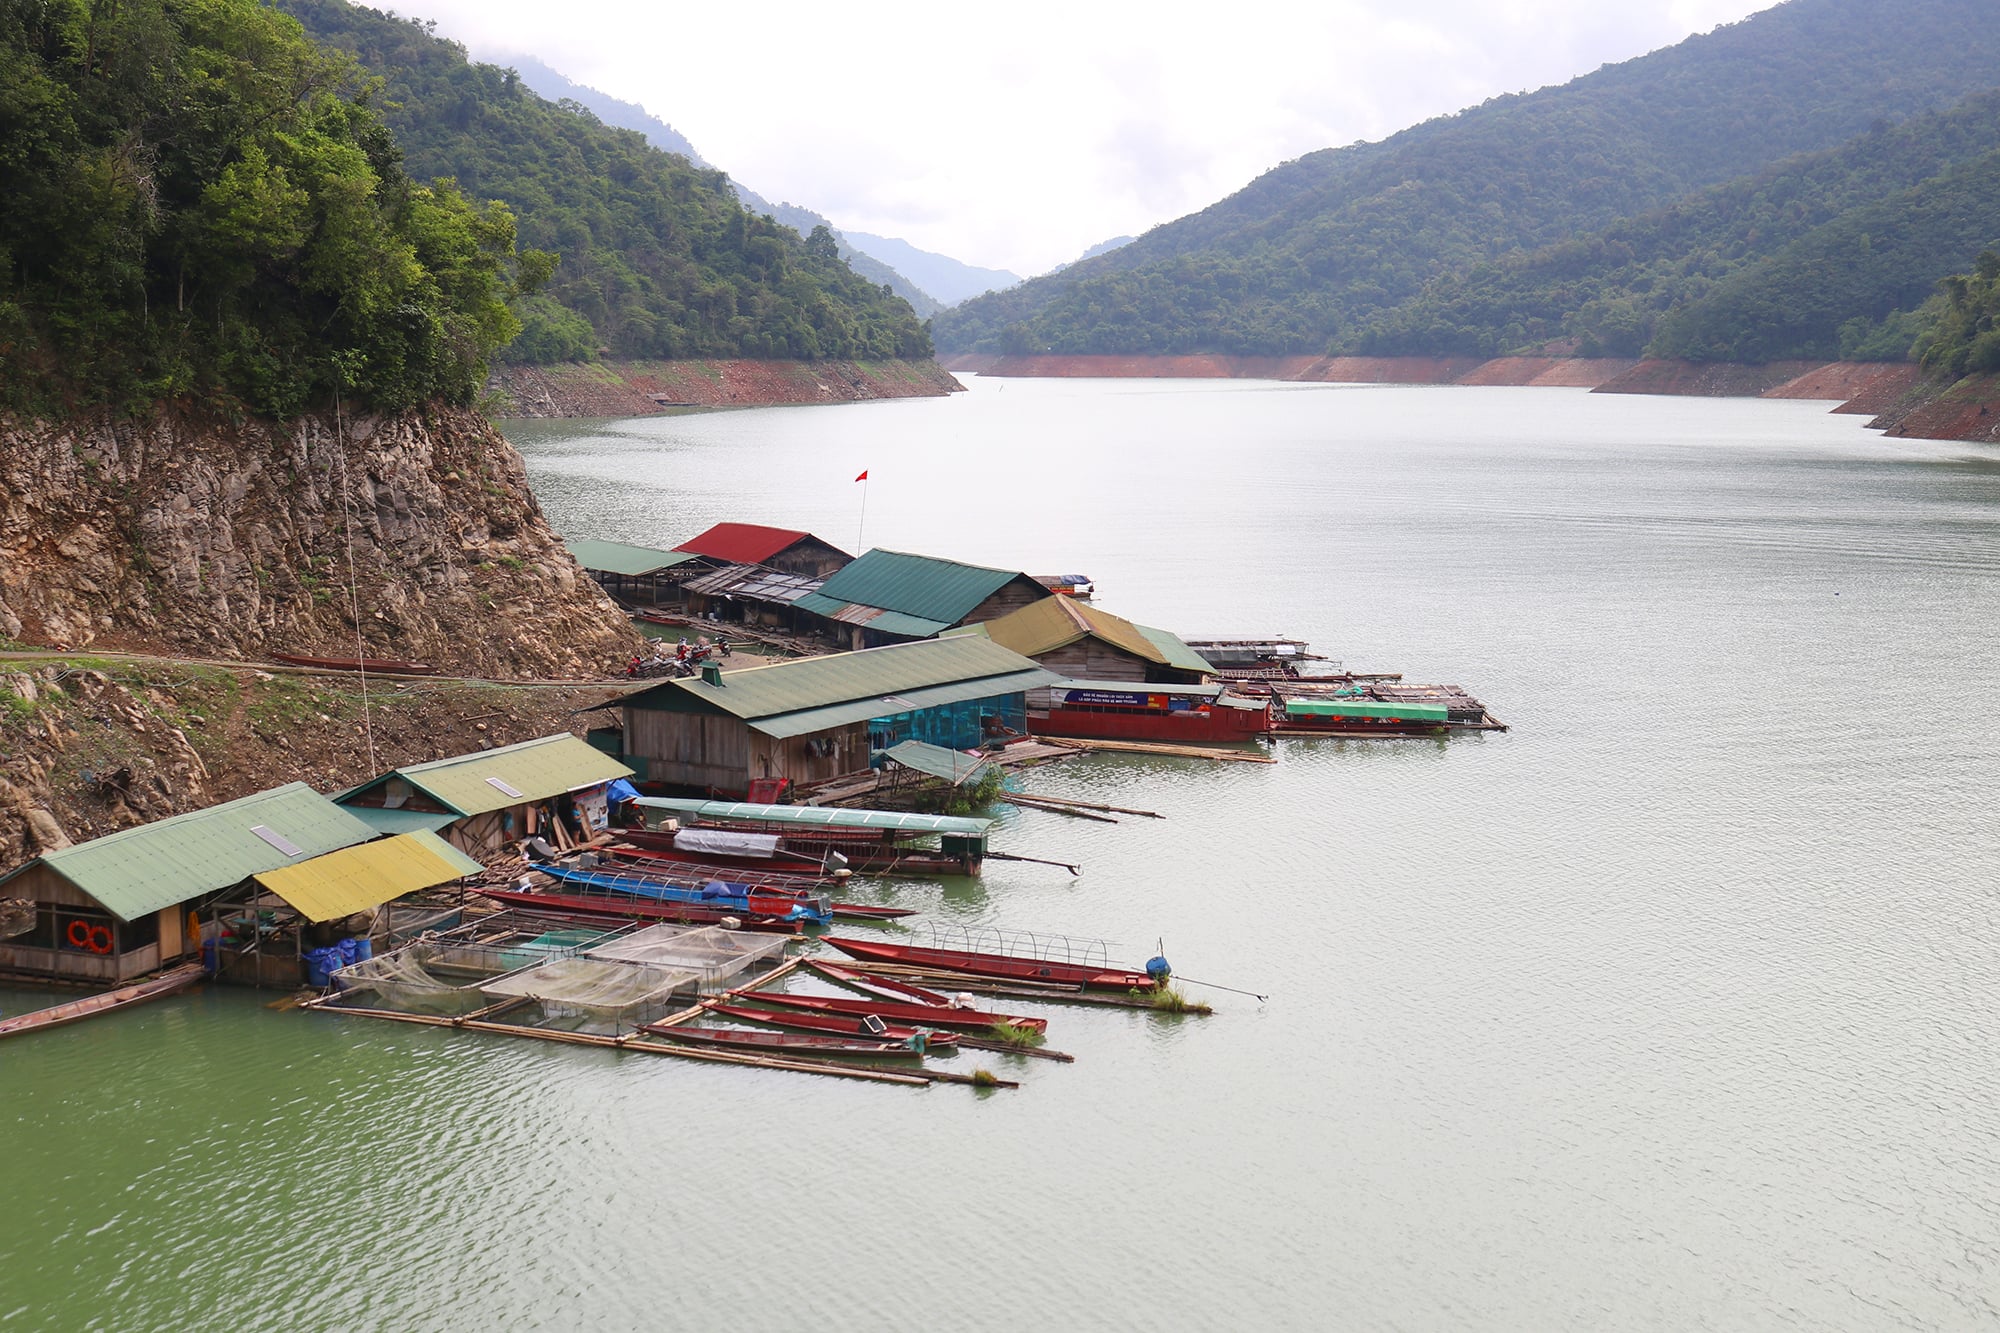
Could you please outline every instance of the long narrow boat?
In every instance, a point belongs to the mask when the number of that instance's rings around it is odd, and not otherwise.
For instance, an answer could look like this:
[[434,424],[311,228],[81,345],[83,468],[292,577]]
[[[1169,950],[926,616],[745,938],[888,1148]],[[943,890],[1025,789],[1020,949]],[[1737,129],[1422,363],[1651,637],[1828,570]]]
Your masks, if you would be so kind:
[[807,967],[830,980],[867,994],[896,1002],[932,1005],[947,1005],[951,1003],[951,996],[909,982],[862,971],[815,958],[804,959]]
[[1269,699],[1249,699],[1233,693],[1226,685],[1161,685],[1126,682],[1068,681],[1029,695],[1026,729],[1033,735],[1190,744],[1243,744],[1257,740],[1270,728],[1271,710]]
[[207,974],[199,962],[179,966],[153,978],[114,990],[0,1020],[0,1038],[51,1028],[142,1003],[172,994],[202,979]]
[[850,1040],[842,1038],[746,1029],[721,1028],[680,1024],[642,1025],[640,1030],[671,1042],[728,1048],[819,1056],[903,1059],[922,1059],[927,1043]]
[[[615,859],[610,867],[618,874],[635,876],[678,888],[704,891],[717,882],[753,897],[787,898],[816,906],[824,901],[827,888],[839,881],[811,879],[785,875],[759,875],[722,867],[676,862],[656,864],[642,860]],[[834,901],[824,904],[834,917],[867,921],[892,920],[917,915],[917,909]],[[632,855],[614,848],[605,850],[615,858]]]
[[568,885],[611,891],[685,905],[713,908],[815,924],[828,924],[833,917],[823,902],[771,892],[751,890],[717,881],[700,888],[683,886],[640,874],[581,869],[550,863],[530,863],[532,869]]
[[672,903],[615,893],[550,893],[481,888],[479,894],[507,905],[553,914],[601,919],[662,921],[687,924],[716,924],[733,919],[739,921],[743,929],[767,933],[798,934],[803,927],[799,921]]
[[1144,972],[1023,957],[827,936],[822,940],[850,956],[868,961],[904,963],[936,970],[1038,982],[1068,983],[1101,990],[1153,989],[1154,980]]
[[[796,861],[809,861],[817,868],[829,857],[837,852],[853,870],[887,874],[916,874],[965,873],[965,858],[913,844],[926,835],[923,831],[816,828],[780,832],[780,852]],[[631,829],[618,831],[621,839],[636,848],[651,851],[674,851],[672,834]],[[774,827],[759,831],[776,832]]]
[[[844,1015],[799,1010],[793,1011],[754,1008],[733,1004],[710,1004],[710,1013],[742,1021],[815,1032],[834,1032],[876,1040],[907,1041],[917,1035],[920,1028],[886,1023],[881,1033],[869,1032],[863,1025],[863,1019]],[[925,1030],[929,1048],[934,1051],[956,1045],[956,1035],[950,1032]]]
[[342,658],[317,657],[273,652],[268,655],[273,661],[288,665],[329,670],[401,675],[432,675],[438,673],[435,666],[419,662],[388,659]]
[[970,1032],[979,1032],[1004,1025],[1040,1032],[1046,1032],[1047,1019],[1006,1015],[972,1009],[917,1003],[898,1003],[885,1000],[772,993],[747,992],[737,995],[732,1002],[760,1009],[770,1008],[847,1015],[858,1018],[873,1014],[887,1021],[917,1025],[929,1025]]
[[818,880],[826,877],[824,863],[817,859],[780,852],[768,856],[736,855],[720,852],[690,852],[670,846],[649,845],[655,835],[640,834],[650,841],[642,844],[621,832],[632,846],[607,848],[607,851],[637,859],[753,871]]

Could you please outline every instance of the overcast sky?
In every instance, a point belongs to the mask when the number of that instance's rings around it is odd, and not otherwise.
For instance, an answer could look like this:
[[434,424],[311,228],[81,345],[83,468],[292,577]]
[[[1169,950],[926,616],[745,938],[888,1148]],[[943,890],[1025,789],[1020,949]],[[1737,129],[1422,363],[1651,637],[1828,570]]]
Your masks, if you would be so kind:
[[898,237],[969,263],[1032,275],[1069,260],[1097,241],[1142,230],[1213,203],[1276,164],[1322,147],[1382,138],[1413,123],[1503,94],[1554,84],[1770,7],[1772,0],[1269,0],[1265,4],[1181,6],[1008,0],[1004,3],[793,3],[789,0],[401,0],[395,11],[428,18],[483,60],[530,51],[575,81],[642,105],[683,133],[708,160],[767,198],[812,207],[842,228]]

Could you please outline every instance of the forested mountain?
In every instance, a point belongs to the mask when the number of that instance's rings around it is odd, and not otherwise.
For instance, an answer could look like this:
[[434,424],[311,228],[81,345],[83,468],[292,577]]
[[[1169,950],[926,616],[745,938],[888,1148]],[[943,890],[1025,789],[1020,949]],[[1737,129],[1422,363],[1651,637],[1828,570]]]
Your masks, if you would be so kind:
[[[1128,246],[937,316],[932,333],[946,349],[1149,353],[1316,353],[1355,344],[1389,311],[1479,265],[1592,235],[1706,187],[1752,175],[1789,156],[1834,148],[1877,125],[1945,107],[2000,83],[2000,31],[1988,0],[1792,0],[1740,23],[1538,93],[1500,98],[1375,143],[1323,151],[1278,168],[1218,205],[1149,232]],[[1410,329],[1393,318],[1374,331],[1384,339]]]
[[1980,254],[1971,272],[1947,278],[1936,304],[1935,324],[1919,343],[1918,354],[1926,371],[1934,377],[1949,382],[1968,374],[2000,374],[2000,252],[1989,250]]
[[881,285],[887,286],[906,301],[920,319],[928,319],[942,307],[941,303],[919,285],[886,262],[855,247],[849,237],[824,216],[804,207],[789,203],[773,205],[748,189],[739,185],[735,188],[745,207],[756,213],[770,217],[804,236],[810,236],[816,228],[825,228],[835,240],[841,256],[854,271]]
[[805,237],[744,211],[722,174],[652,148],[638,132],[608,127],[581,107],[561,107],[534,94],[510,71],[467,61],[463,47],[435,37],[429,26],[334,0],[280,0],[317,39],[354,55],[385,82],[380,104],[414,178],[451,178],[472,198],[502,200],[514,210],[522,246],[556,254],[559,261],[543,291],[516,306],[525,330],[502,354],[523,361],[577,360],[602,347],[619,356],[661,358],[736,356],[805,359],[927,357],[931,344],[908,304],[848,269],[831,237]]
[[1926,300],[1938,282],[2000,236],[2000,216],[1979,209],[1992,187],[1981,164],[2000,144],[2000,93],[1987,93],[1942,112],[1875,128],[1837,149],[1798,156],[1597,232],[1432,280],[1414,298],[1335,339],[1337,349],[1372,354],[1495,354],[1564,339],[1583,355],[1635,356],[1651,348],[1662,355],[1709,359],[1859,355],[1901,357],[1913,341],[1899,319],[1878,337],[1876,325]]
[[505,303],[515,292],[515,222],[503,206],[475,205],[449,186],[416,184],[403,172],[392,136],[360,97],[350,67],[306,41],[294,21],[252,0],[49,0],[0,6],[0,407],[51,415],[98,405],[137,412],[160,400],[287,419],[341,392],[348,402],[391,410],[432,399],[468,402],[483,380],[485,357],[519,329]]

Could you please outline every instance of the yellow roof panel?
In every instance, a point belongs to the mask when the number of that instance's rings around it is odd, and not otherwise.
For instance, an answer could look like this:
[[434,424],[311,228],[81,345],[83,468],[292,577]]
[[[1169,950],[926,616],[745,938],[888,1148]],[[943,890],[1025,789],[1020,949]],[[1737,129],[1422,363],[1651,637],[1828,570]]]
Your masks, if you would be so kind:
[[254,878],[312,922],[322,922],[371,909],[395,898],[479,872],[482,866],[427,830],[382,839],[317,857],[298,864],[257,874]]

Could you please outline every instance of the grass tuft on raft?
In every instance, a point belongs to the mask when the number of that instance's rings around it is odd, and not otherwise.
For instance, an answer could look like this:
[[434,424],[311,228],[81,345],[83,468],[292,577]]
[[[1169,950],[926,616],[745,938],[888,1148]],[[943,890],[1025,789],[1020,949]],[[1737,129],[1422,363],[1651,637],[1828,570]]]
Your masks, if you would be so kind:
[[1041,1045],[1046,1041],[1045,1034],[1030,1028],[1006,1022],[1001,1022],[992,1025],[990,1032],[993,1039],[1010,1046],[1019,1047],[1029,1047]]
[[985,1088],[994,1088],[1000,1086],[1000,1080],[990,1071],[981,1067],[975,1069],[970,1076],[974,1086]]
[[1212,1014],[1212,1007],[1204,1002],[1188,1000],[1183,991],[1170,985],[1160,985],[1153,990],[1150,997],[1152,1008],[1157,1012],[1175,1014]]

